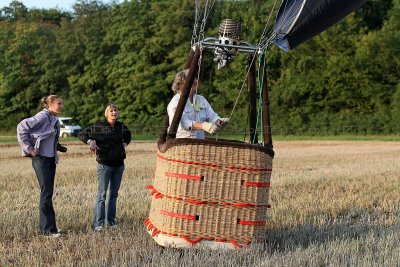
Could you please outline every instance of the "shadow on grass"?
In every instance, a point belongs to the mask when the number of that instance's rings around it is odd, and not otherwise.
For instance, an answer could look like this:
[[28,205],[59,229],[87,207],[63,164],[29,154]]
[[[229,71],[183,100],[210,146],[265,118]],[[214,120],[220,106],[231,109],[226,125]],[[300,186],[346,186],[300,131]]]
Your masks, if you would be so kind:
[[[376,236],[384,236],[393,233],[400,233],[400,226],[395,224],[387,226],[381,225],[377,222],[370,221],[360,216],[359,218],[342,218],[337,222],[322,226],[318,226],[310,222],[291,228],[272,229],[268,230],[265,236],[265,242],[261,245],[271,253],[280,252],[301,248],[304,249],[312,245],[320,245],[334,241],[347,241],[363,239],[368,235],[372,234]],[[363,214],[368,214],[370,211],[365,210]]]

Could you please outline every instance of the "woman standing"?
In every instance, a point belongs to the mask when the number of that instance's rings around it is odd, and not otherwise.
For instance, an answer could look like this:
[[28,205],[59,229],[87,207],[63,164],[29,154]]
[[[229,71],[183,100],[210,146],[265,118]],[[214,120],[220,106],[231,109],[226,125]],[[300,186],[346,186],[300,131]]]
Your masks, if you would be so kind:
[[[98,163],[97,171],[98,173],[98,190],[94,212],[94,227],[95,231],[101,231],[105,225],[116,227],[116,207],[118,194],[124,170],[124,159],[126,158],[125,147],[131,142],[131,133],[125,125],[121,122],[117,121],[118,115],[118,108],[112,103],[108,103],[105,107],[104,111],[105,119],[85,129],[78,134],[79,139],[85,143],[89,144],[89,148],[92,153],[96,154],[96,159]],[[108,188],[109,190],[107,209],[105,204]]]
[[41,99],[41,101],[45,108],[34,116],[23,120],[17,125],[17,136],[19,144],[22,150],[22,155],[32,157],[32,165],[34,169],[41,189],[39,209],[40,211],[40,230],[43,235],[50,237],[60,237],[56,224],[55,214],[52,201],[56,168],[58,161],[57,148],[60,125],[57,116],[61,113],[62,107],[62,100],[60,96],[54,95],[50,95]]

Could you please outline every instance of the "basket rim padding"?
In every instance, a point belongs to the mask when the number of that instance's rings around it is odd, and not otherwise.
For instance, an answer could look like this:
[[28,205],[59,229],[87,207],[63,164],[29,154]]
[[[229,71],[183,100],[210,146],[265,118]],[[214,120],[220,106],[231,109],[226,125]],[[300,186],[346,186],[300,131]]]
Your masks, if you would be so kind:
[[222,147],[224,146],[238,148],[246,148],[262,152],[267,154],[273,158],[274,154],[272,147],[268,147],[257,144],[251,144],[241,141],[222,139],[214,140],[216,139],[203,139],[181,138],[175,139],[169,139],[164,143],[159,139],[157,142],[159,152],[164,153],[169,149],[174,146],[187,145],[194,145],[192,144],[203,145],[218,146]]

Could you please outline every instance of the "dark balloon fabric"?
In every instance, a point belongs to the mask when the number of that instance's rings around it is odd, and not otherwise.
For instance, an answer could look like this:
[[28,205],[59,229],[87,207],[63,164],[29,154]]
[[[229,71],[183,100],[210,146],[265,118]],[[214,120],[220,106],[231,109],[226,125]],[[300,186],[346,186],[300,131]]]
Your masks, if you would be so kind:
[[284,0],[282,3],[278,13],[272,36],[273,38],[272,42],[287,51],[294,48],[304,42],[328,28],[349,14],[363,5],[368,0]]

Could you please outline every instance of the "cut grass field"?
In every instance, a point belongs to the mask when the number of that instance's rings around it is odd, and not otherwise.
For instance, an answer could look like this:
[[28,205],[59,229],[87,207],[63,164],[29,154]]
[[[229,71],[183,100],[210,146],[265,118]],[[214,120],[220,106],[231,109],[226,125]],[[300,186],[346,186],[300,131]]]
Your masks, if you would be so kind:
[[[400,142],[400,135],[350,135],[343,134],[339,135],[328,135],[324,136],[302,135],[274,135],[274,141],[289,141],[312,140],[319,141],[323,140],[328,141],[387,141]],[[158,135],[134,134],[134,139],[137,141],[145,141],[152,142],[157,140]],[[240,135],[229,135],[219,135],[216,137],[231,140],[237,140],[241,141],[245,140],[247,143],[249,138],[247,134],[246,136]],[[17,142],[16,134],[12,135],[8,134],[2,136],[0,132],[0,143],[10,143]],[[60,138],[61,143],[79,141],[77,137],[68,137],[66,138]],[[210,136],[211,138],[215,138],[216,136]]]
[[92,228],[93,210],[97,184],[96,163],[87,146],[77,142],[67,142],[68,154],[61,154],[61,161],[57,169],[54,202],[58,225],[64,233],[62,239],[48,240],[38,234],[38,212],[39,190],[30,159],[20,157],[20,151],[15,142],[0,143],[0,266],[205,266],[399,266],[400,258],[400,143],[387,141],[278,141],[274,142],[275,156],[271,181],[269,218],[264,243],[233,251],[181,250],[159,247],[146,232],[142,222],[148,217],[150,195],[145,186],[151,184],[154,173],[156,146],[154,142],[136,142],[129,145],[124,176],[120,192],[117,215],[119,229],[95,233]]

